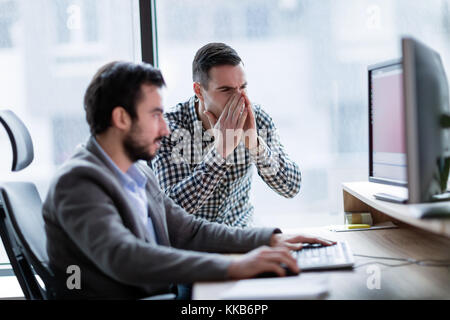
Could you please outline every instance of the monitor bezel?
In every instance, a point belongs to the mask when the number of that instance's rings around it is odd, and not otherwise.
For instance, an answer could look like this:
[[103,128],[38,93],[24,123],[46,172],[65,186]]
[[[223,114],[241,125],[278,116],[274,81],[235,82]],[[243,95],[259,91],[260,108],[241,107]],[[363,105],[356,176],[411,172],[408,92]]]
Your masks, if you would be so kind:
[[369,171],[368,178],[370,182],[374,182],[397,186],[407,187],[408,183],[405,181],[376,177],[373,176],[373,156],[372,158],[373,150],[373,143],[372,139],[373,137],[371,120],[372,120],[371,90],[372,86],[371,77],[372,72],[375,70],[392,66],[397,65],[401,66],[403,72],[403,63],[402,58],[397,58],[386,61],[380,62],[375,64],[369,65],[367,69],[368,83],[368,117],[369,139]]
[[404,92],[405,124],[407,136],[407,175],[409,183],[408,186],[408,203],[421,203],[420,186],[419,170],[418,149],[417,142],[419,138],[418,135],[417,112],[415,78],[415,53],[414,55],[415,40],[409,37],[406,37],[401,40],[402,46],[402,50],[404,77]]

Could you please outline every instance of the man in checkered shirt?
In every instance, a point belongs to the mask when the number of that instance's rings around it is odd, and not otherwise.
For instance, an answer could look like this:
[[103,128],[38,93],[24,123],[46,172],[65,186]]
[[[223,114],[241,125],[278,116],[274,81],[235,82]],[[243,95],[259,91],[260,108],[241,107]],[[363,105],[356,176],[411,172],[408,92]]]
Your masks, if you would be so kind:
[[171,132],[170,136],[163,139],[159,151],[152,164],[161,187],[170,197],[188,212],[204,219],[236,227],[246,227],[252,224],[253,207],[249,201],[249,194],[252,178],[252,165],[256,166],[259,175],[267,185],[279,194],[287,198],[293,197],[299,192],[301,184],[301,175],[298,165],[289,159],[280,141],[271,117],[258,105],[252,105],[246,93],[247,83],[242,61],[234,49],[222,43],[210,43],[199,49],[193,61],[193,88],[196,95],[183,103],[179,103],[174,110],[165,114]]

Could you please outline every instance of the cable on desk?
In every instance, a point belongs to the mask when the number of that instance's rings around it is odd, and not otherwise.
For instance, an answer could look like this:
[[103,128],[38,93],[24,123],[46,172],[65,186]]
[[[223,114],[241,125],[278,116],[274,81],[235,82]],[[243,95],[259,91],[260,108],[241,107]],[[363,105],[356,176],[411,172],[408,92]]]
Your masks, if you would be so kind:
[[381,262],[376,261],[372,261],[361,264],[354,267],[357,268],[366,265],[375,263],[390,267],[397,267],[415,264],[419,266],[434,267],[450,267],[450,260],[446,260],[428,259],[417,260],[412,258],[397,258],[387,257],[373,256],[358,254],[354,254],[354,256],[358,257],[387,260],[402,261],[406,263],[393,264],[389,264]]
[[389,267],[398,267],[405,266],[413,264],[414,263],[409,262],[405,263],[393,264],[389,264],[377,261],[371,261],[357,265],[354,266],[354,268],[358,268],[366,265],[377,264],[378,264]]

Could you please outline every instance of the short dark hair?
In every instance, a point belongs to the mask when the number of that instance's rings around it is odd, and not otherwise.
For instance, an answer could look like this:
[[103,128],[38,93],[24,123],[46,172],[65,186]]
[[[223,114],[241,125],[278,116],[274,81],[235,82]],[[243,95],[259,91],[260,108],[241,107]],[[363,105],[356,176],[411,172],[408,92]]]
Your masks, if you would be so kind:
[[107,64],[101,67],[94,76],[87,89],[84,98],[84,108],[86,112],[86,119],[89,125],[91,134],[94,135],[99,134],[107,130],[111,125],[111,117],[113,109],[118,106],[123,107],[128,113],[133,120],[137,117],[136,109],[136,105],[142,97],[141,86],[144,84],[154,85],[160,88],[166,85],[161,72],[150,64],[144,63],[135,64],[131,62],[115,61]]
[[209,71],[212,67],[224,65],[230,65],[235,66],[242,62],[241,58],[239,56],[235,50],[229,46],[223,43],[209,43],[198,50],[194,58],[192,66],[193,76],[193,81],[198,82],[207,89],[209,80]]

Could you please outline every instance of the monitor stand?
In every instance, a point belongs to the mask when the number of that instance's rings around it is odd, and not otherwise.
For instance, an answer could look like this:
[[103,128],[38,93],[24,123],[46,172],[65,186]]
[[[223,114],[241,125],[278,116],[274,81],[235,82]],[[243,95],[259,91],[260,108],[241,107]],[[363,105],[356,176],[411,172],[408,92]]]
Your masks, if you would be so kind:
[[437,194],[431,197],[433,202],[442,201],[449,201],[450,199],[450,192],[447,191],[441,194]]
[[385,193],[375,193],[374,196],[377,200],[381,200],[396,203],[403,204],[407,203],[408,199],[406,198],[400,197]]

